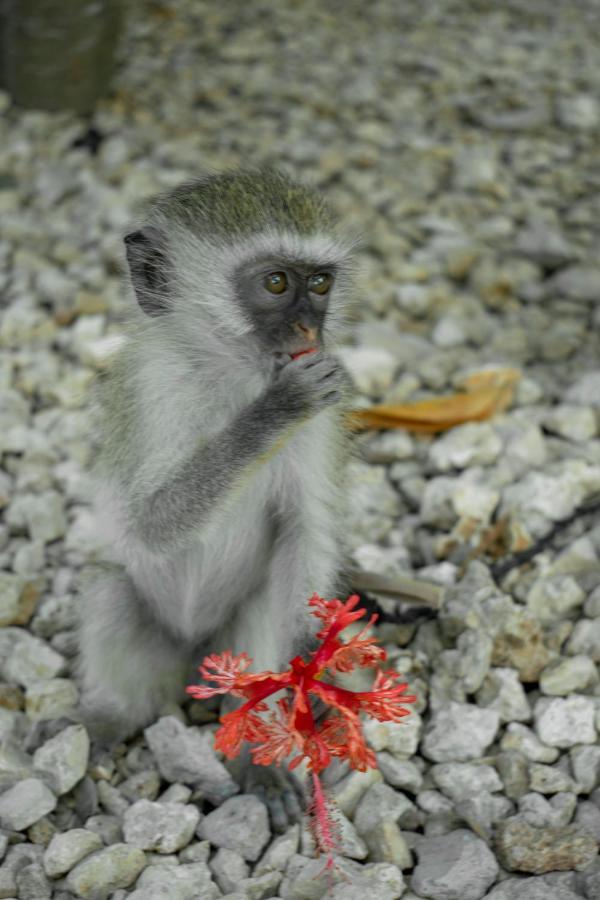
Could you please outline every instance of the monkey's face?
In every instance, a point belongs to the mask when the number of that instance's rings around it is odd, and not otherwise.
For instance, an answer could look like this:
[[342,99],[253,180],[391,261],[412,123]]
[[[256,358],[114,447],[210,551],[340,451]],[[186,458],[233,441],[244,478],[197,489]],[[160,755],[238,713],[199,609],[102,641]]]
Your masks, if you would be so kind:
[[306,262],[264,259],[243,266],[235,273],[236,295],[244,313],[252,323],[254,335],[262,349],[276,353],[292,354],[319,348],[322,342],[323,328],[335,282],[335,271],[333,266],[316,265]]

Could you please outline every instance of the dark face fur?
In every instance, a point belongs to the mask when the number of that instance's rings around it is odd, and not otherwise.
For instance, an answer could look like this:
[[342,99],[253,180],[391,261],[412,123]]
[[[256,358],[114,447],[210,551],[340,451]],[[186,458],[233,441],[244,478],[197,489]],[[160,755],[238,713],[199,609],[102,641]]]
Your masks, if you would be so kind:
[[255,335],[264,349],[272,352],[294,354],[306,350],[320,348],[323,326],[335,278],[334,268],[330,266],[318,266],[307,261],[272,259],[267,258],[242,266],[235,275],[236,294],[238,301],[253,324]]

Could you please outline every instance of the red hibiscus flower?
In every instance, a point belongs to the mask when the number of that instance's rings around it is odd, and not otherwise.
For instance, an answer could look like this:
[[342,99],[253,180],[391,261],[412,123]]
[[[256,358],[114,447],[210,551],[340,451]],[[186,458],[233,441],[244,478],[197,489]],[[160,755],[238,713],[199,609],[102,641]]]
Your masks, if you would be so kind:
[[[401,704],[413,703],[416,698],[406,694],[407,684],[399,681],[401,676],[392,671],[378,671],[372,689],[366,692],[351,691],[324,680],[326,673],[348,672],[357,667],[376,667],[386,659],[385,652],[374,639],[364,636],[377,617],[372,617],[359,633],[345,642],[339,636],[345,628],[365,615],[365,609],[356,609],[360,597],[353,595],[345,602],[336,599],[326,600],[314,594],[309,603],[315,616],[324,624],[317,636],[322,642],[306,661],[299,656],[291,660],[286,671],[278,673],[268,671],[256,674],[245,672],[252,660],[244,653],[234,657],[229,650],[206,657],[200,669],[203,678],[215,686],[189,686],[186,691],[197,700],[228,693],[247,700],[240,708],[223,716],[215,738],[215,746],[229,758],[236,757],[245,741],[255,745],[250,749],[254,762],[262,765],[279,764],[295,750],[297,754],[288,765],[293,770],[304,758],[313,774],[318,774],[336,757],[348,760],[351,766],[361,771],[376,765],[374,753],[367,746],[361,729],[360,712],[382,721],[398,721],[411,712]],[[332,711],[317,724],[312,713],[311,697],[321,699]],[[287,696],[278,701],[275,711],[270,711],[264,700],[283,689]]]

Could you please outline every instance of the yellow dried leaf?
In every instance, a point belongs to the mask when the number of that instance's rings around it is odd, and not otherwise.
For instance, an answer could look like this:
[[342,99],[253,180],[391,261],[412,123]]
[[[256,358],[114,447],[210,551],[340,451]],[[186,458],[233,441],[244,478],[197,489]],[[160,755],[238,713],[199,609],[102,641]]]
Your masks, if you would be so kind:
[[437,433],[467,422],[485,420],[506,409],[512,401],[515,389],[521,374],[515,369],[506,368],[476,372],[467,377],[462,384],[462,392],[408,404],[396,405],[383,404],[351,412],[349,422],[352,427],[381,429],[400,428],[420,433]]

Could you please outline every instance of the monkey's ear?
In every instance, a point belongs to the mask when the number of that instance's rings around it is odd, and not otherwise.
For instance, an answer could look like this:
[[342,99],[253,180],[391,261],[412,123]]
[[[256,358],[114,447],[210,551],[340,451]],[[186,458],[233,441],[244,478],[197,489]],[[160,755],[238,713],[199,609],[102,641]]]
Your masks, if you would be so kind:
[[131,233],[125,236],[126,253],[131,279],[139,305],[148,316],[159,316],[168,310],[168,297],[171,272],[171,264],[165,252],[165,243],[160,230],[152,226],[147,226],[142,229]]

